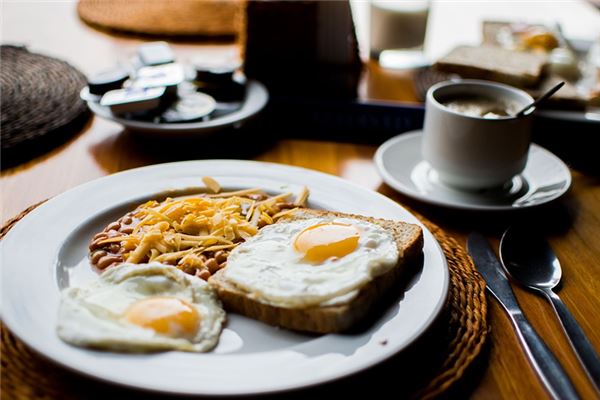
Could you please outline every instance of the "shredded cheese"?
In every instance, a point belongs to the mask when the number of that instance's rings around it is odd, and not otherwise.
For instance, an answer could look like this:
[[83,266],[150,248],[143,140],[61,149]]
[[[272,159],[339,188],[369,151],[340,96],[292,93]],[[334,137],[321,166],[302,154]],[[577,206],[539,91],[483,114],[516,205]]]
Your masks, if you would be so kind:
[[212,191],[214,193],[218,193],[221,191],[221,187],[217,181],[214,178],[206,176],[202,178],[202,180],[208,189]]
[[[203,177],[203,183],[214,193],[176,199],[168,198],[161,202],[149,201],[139,206],[132,214],[136,222],[130,234],[121,233],[117,236],[104,239],[99,243],[108,246],[116,242],[121,245],[123,258],[129,263],[140,263],[150,261],[157,261],[175,265],[185,270],[192,269],[202,270],[207,268],[205,263],[219,253],[225,256],[240,243],[255,235],[262,226],[273,224],[280,218],[292,212],[295,208],[304,206],[309,192],[305,187],[295,201],[288,201],[293,193],[284,193],[270,197],[260,189],[254,188],[222,193],[219,183],[209,177]],[[219,256],[220,261],[225,257]]]

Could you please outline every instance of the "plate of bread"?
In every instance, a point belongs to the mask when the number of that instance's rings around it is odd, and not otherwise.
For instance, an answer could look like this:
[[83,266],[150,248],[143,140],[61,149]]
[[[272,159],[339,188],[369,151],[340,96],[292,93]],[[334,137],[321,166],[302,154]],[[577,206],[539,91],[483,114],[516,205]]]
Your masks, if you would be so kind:
[[90,377],[135,388],[173,394],[214,395],[241,395],[278,392],[317,385],[364,370],[399,353],[425,332],[441,311],[448,292],[448,269],[443,252],[431,233],[407,210],[386,197],[337,177],[296,167],[251,161],[209,160],[172,163],[129,170],[84,184],[53,198],[27,215],[3,239],[2,317],[9,329],[29,346],[56,363]]
[[553,26],[520,22],[492,21],[484,21],[482,25],[482,41],[478,44],[467,44],[458,46],[437,60],[432,66],[419,71],[415,77],[415,83],[422,98],[429,86],[439,81],[451,79],[482,79],[504,83],[523,89],[536,98],[561,81],[566,82],[562,88],[544,103],[537,115],[541,118],[595,124],[600,121],[600,38],[591,38],[596,41],[570,40],[565,38],[559,25]]

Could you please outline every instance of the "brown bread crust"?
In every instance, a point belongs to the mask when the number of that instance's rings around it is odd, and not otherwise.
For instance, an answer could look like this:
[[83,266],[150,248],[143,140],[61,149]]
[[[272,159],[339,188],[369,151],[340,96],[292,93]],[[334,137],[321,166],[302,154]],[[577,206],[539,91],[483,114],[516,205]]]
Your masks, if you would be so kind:
[[313,218],[318,216],[352,218],[373,223],[381,226],[393,235],[399,251],[399,260],[396,266],[382,275],[377,277],[360,289],[359,294],[348,302],[336,305],[304,308],[285,308],[263,303],[252,297],[252,294],[241,290],[223,278],[223,270],[219,271],[209,279],[209,283],[217,292],[226,309],[266,323],[272,325],[295,330],[319,333],[330,333],[344,331],[363,319],[377,302],[393,286],[398,282],[403,274],[403,266],[420,255],[423,247],[423,240],[422,229],[416,225],[398,221],[392,221],[348,214],[318,210],[302,209],[289,216],[286,220]]

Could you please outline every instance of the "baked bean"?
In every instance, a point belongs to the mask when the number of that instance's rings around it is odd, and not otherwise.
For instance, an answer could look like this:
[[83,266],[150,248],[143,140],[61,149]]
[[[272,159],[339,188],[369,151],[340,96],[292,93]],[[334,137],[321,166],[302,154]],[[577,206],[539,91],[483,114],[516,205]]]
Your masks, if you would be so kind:
[[208,280],[208,279],[211,275],[209,271],[207,269],[203,269],[201,270],[197,270],[196,272],[196,276],[204,280]]
[[93,241],[100,240],[108,238],[108,233],[106,232],[101,232],[97,234],[93,237]]
[[114,222],[110,224],[105,228],[105,231],[109,231],[113,230],[117,231],[120,229],[121,225],[119,222]]
[[126,216],[121,219],[121,223],[125,225],[129,225],[133,222],[133,218],[130,216]]
[[108,246],[107,250],[112,253],[117,253],[121,250],[121,246],[119,244],[115,243],[113,243]]
[[129,226],[127,227],[122,227],[120,231],[121,233],[126,234],[130,234],[134,231],[134,227]]
[[92,241],[92,242],[89,246],[89,250],[92,251],[105,247],[105,244],[101,244],[99,243],[105,239],[106,238],[100,238]]
[[227,264],[227,261],[222,262],[219,266],[219,269],[225,268]]
[[107,255],[105,256],[100,258],[98,262],[97,267],[100,269],[104,269],[114,264],[119,263],[123,261],[123,258],[119,256],[113,255]]
[[101,258],[107,255],[107,252],[103,250],[98,250],[94,252],[93,252],[91,256],[91,261],[93,264],[97,264],[100,258]]
[[194,275],[196,274],[197,268],[193,266],[185,265],[182,269],[184,272],[189,274]]
[[227,260],[227,256],[224,251],[220,250],[216,252],[214,256],[215,259],[219,264]]
[[212,274],[217,271],[219,267],[219,263],[213,258],[211,258],[206,261],[205,265],[211,275]]

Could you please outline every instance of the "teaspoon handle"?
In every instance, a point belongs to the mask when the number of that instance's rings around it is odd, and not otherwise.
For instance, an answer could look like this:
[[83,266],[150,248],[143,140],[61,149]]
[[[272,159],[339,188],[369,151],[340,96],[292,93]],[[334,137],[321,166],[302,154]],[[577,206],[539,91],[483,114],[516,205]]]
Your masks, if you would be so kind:
[[545,290],[544,293],[550,301],[554,309],[570,343],[585,370],[598,391],[600,391],[600,359],[594,348],[576,320],[557,294],[550,290]]

